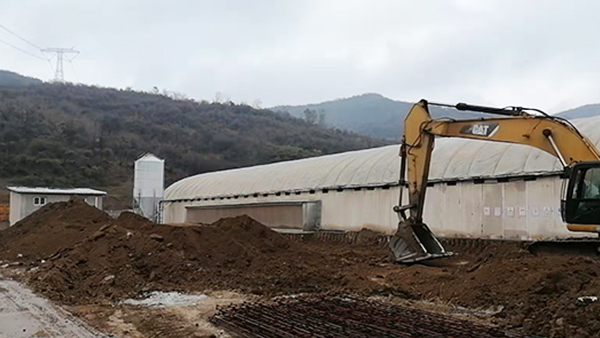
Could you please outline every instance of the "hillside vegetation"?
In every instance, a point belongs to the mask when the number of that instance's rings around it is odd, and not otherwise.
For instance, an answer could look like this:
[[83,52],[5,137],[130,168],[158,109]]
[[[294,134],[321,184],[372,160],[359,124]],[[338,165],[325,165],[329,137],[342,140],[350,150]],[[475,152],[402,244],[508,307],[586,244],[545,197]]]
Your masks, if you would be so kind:
[[4,70],[0,70],[0,86],[25,86],[37,84],[42,84],[41,80],[35,78],[23,76],[19,74],[12,72]]
[[143,152],[152,152],[166,160],[167,183],[188,175],[221,169],[315,156],[382,145],[383,142],[343,131],[323,128],[296,118],[241,105],[175,100],[166,96],[123,90],[59,84],[43,84],[24,87],[0,87],[0,179],[8,184],[48,186],[77,186],[106,187],[121,186],[132,179],[133,161]]
[[[380,139],[399,140],[402,131],[404,119],[413,103],[392,100],[378,94],[364,94],[357,96],[314,104],[294,106],[280,106],[271,108],[275,111],[288,113],[299,118],[320,119],[322,124],[348,130]],[[582,118],[600,115],[600,104],[590,104],[560,112],[555,115],[569,119]],[[436,107],[431,107],[431,114],[435,117],[446,117],[458,119],[471,118],[476,118],[489,115],[472,112],[466,112]],[[453,104],[458,102],[449,102]],[[468,102],[475,104],[477,102]]]
[[[280,106],[272,108],[274,111],[285,112],[300,118],[305,118],[308,112],[322,117],[324,124],[337,128],[346,129],[357,133],[381,139],[394,140],[399,140],[403,130],[403,121],[413,103],[392,100],[378,94],[364,94],[358,96],[319,103],[297,106]],[[463,112],[451,109],[445,109],[431,106],[431,113],[434,117],[465,118],[472,118],[481,117],[482,114],[471,112]]]
[[561,112],[555,115],[568,119],[571,119],[591,117],[600,115],[600,104],[590,104],[579,107]]

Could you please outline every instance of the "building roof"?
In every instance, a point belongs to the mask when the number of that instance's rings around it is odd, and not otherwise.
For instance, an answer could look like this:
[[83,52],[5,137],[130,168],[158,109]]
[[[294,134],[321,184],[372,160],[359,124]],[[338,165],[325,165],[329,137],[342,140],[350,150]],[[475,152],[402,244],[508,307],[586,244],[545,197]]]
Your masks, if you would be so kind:
[[[207,173],[189,177],[176,182],[167,188],[164,195],[165,200],[173,200],[283,192],[312,190],[393,185],[398,183],[399,169],[399,145],[392,145],[383,147],[271,164]],[[476,178],[492,178],[558,174],[563,168],[555,157],[538,149],[523,145],[452,138],[438,138],[435,143],[429,179],[433,181],[443,181],[466,180]],[[600,145],[600,116],[572,121],[598,148]]]
[[58,188],[36,187],[26,187],[14,186],[10,186],[6,188],[12,192],[23,194],[34,194],[73,195],[106,195],[107,192],[88,188],[64,188],[66,189]]
[[136,163],[137,161],[148,162],[164,162],[164,160],[151,153],[145,153],[143,154],[137,158]]

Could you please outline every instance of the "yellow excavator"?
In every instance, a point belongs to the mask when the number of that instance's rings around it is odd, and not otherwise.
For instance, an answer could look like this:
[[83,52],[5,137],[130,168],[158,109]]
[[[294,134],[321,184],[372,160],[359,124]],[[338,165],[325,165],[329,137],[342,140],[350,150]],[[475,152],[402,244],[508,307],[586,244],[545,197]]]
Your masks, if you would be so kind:
[[[404,130],[400,152],[401,159],[400,172],[400,205],[393,207],[400,220],[397,231],[390,241],[389,246],[394,260],[399,263],[413,263],[429,259],[451,256],[453,253],[447,252],[422,219],[428,178],[435,137],[453,137],[528,145],[540,149],[557,157],[564,168],[565,183],[563,187],[561,202],[561,216],[570,231],[596,233],[600,233],[600,153],[590,141],[583,135],[567,120],[549,115],[537,109],[518,107],[495,108],[471,105],[463,103],[452,105],[433,103],[422,100],[414,105],[405,119]],[[497,117],[457,120],[445,118],[432,119],[428,107],[433,105],[460,110],[501,115]],[[402,205],[404,186],[408,186],[408,205]]]

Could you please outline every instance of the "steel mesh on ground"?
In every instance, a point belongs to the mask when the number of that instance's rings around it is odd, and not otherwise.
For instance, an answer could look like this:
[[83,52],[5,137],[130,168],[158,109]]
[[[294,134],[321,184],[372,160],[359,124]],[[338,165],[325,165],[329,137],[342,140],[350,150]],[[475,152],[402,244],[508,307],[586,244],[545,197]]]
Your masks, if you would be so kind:
[[437,313],[354,297],[336,296],[306,296],[308,297],[290,298],[267,302],[249,303],[233,305],[221,309],[211,318],[211,322],[240,337],[284,338],[307,337],[451,337],[495,338],[504,337],[508,338],[531,337],[523,334],[501,330],[494,326],[481,324]]

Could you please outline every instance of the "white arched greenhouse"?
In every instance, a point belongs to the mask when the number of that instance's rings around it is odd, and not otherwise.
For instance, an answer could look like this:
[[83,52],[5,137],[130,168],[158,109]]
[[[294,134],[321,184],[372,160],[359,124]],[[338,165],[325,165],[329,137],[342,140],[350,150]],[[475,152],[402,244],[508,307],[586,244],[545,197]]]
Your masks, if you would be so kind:
[[[209,223],[224,217],[246,214],[273,228],[304,230],[359,230],[363,228],[390,233],[395,231],[398,220],[391,208],[398,204],[399,184],[399,145],[384,147],[197,175],[178,181],[166,189],[162,205],[162,222],[167,223],[198,222]],[[571,237],[577,234],[568,231],[560,216],[561,165],[553,156],[534,148],[520,145],[449,138],[436,139],[424,217],[433,232],[442,237],[498,238],[511,239],[539,239]],[[600,116],[572,121],[596,146],[600,146]]]

